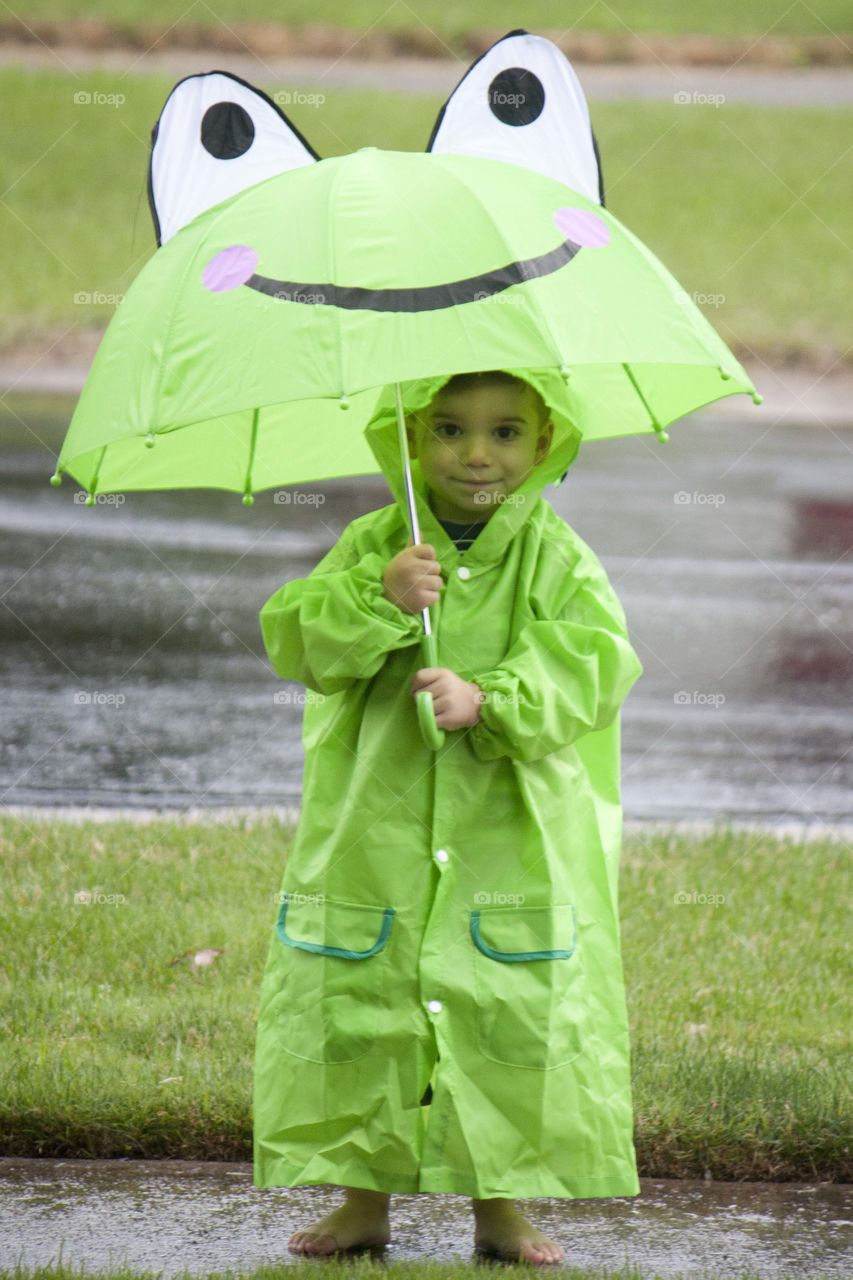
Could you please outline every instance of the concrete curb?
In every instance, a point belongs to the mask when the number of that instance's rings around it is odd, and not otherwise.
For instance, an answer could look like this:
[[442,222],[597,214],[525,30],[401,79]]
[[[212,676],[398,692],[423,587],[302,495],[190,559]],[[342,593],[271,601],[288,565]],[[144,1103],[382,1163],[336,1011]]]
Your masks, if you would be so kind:
[[[5,815],[33,822],[63,821],[80,825],[85,822],[100,823],[121,821],[141,825],[162,821],[180,824],[221,825],[244,824],[246,829],[276,821],[286,825],[297,823],[300,813],[300,807],[239,807],[174,809],[156,808],[112,808],[104,806],[28,806],[3,804],[2,811]],[[644,819],[625,819],[623,827],[625,835],[661,832],[700,837],[708,836],[726,830],[741,833],[767,834],[778,838],[799,841],[829,840],[844,844],[853,842],[853,825],[794,821],[774,824],[746,820]]]

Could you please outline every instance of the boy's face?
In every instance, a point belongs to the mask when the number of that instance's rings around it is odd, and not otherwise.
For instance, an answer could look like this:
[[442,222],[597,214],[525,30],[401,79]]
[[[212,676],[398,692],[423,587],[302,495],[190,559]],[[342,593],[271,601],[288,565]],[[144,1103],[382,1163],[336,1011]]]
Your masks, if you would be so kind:
[[467,523],[487,521],[504,498],[515,490],[546,455],[554,432],[550,419],[541,426],[539,401],[530,386],[489,385],[465,390],[440,390],[428,407],[407,419],[407,431],[411,456],[419,458],[424,479],[431,493],[431,506],[438,519]]

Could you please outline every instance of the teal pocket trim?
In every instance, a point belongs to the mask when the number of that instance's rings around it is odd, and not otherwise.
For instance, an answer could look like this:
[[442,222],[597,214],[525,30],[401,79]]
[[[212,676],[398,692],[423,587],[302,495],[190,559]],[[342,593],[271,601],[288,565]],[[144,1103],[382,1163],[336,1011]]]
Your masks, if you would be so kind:
[[561,949],[533,951],[510,952],[497,950],[488,945],[481,936],[480,927],[481,910],[471,910],[470,929],[472,938],[475,944],[482,953],[492,959],[504,962],[526,961],[537,959],[570,958],[576,949],[577,938],[576,909],[572,904],[573,938],[570,950]]
[[378,937],[373,946],[365,950],[357,951],[295,939],[286,934],[285,924],[286,914],[289,903],[286,897],[281,904],[277,919],[276,930],[279,938],[289,946],[319,954],[351,959],[362,959],[370,957],[382,949],[390,935],[395,909],[388,907],[384,908],[382,926]]

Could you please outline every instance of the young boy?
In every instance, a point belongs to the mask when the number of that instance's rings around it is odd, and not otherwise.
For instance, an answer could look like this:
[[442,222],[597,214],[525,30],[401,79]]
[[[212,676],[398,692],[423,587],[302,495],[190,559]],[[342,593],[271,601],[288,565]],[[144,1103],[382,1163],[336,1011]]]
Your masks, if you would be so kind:
[[[619,707],[643,668],[627,637],[624,613],[595,555],[541,496],[542,486],[563,476],[580,446],[555,372],[495,370],[409,384],[407,427],[422,543],[411,545],[393,400],[382,401],[366,433],[396,501],[353,522],[308,578],[285,583],[263,606],[259,621],[274,671],[315,691],[305,707],[303,806],[261,987],[254,1083],[255,1185],[334,1184],[345,1190],[346,1202],[289,1240],[292,1251],[319,1254],[388,1243],[390,1193],[443,1192],[471,1197],[477,1248],[539,1264],[559,1262],[564,1250],[514,1209],[513,1198],[623,1196],[639,1193],[633,1145],[628,1038],[618,925],[617,882],[620,847]],[[422,688],[430,691],[445,744],[435,753],[422,740],[413,699]],[[420,665],[421,608],[432,607],[440,665]]]

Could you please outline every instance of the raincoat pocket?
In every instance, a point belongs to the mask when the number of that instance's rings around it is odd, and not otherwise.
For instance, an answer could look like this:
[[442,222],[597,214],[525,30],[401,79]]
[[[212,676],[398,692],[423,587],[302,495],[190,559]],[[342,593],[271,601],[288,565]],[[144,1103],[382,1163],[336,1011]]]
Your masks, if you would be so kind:
[[278,956],[279,985],[275,997],[274,1017],[283,1049],[293,1056],[321,1064],[348,1063],[364,1055],[384,1032],[388,1017],[388,942],[395,914],[394,908],[353,903],[318,895],[284,895],[275,929],[281,945]]
[[485,1057],[505,1065],[548,1070],[569,1063],[581,1052],[587,1011],[586,990],[577,943],[576,911],[573,903],[538,907],[494,907],[470,911],[470,933],[473,940],[479,1050]]

